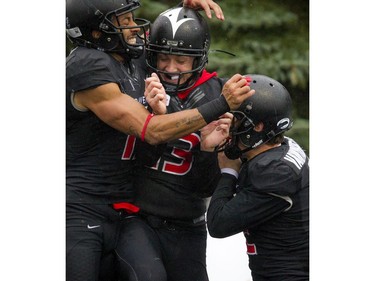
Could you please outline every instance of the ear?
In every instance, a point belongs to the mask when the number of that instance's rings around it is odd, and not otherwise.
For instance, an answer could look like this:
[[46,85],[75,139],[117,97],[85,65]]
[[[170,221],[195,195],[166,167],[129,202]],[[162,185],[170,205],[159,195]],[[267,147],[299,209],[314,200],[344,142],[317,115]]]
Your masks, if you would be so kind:
[[92,37],[95,39],[99,39],[101,36],[101,32],[96,30],[93,30],[92,33]]
[[265,123],[261,122],[256,125],[255,126],[253,130],[257,132],[259,132],[263,131],[264,125],[264,124]]

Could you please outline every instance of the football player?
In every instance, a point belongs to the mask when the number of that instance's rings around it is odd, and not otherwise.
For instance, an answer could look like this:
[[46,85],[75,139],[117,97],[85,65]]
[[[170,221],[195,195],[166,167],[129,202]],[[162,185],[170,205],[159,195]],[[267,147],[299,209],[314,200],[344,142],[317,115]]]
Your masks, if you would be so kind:
[[250,87],[255,89],[255,94],[246,100],[237,111],[232,111],[234,120],[229,141],[222,148],[225,153],[220,153],[219,162],[222,173],[221,178],[211,199],[207,215],[207,223],[209,232],[212,237],[221,238],[243,232],[246,238],[249,267],[254,281],[273,280],[309,280],[309,160],[302,148],[292,139],[284,136],[284,133],[292,127],[292,101],[286,88],[277,81],[264,75],[248,75],[251,79]]

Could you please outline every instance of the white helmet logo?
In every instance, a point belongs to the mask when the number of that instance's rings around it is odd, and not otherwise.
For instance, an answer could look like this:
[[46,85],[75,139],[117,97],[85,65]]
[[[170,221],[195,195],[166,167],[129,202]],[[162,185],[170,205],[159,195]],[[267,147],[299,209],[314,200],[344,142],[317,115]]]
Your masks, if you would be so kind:
[[281,129],[284,129],[288,128],[288,127],[290,123],[290,119],[288,118],[284,118],[280,120],[279,120],[277,124],[277,127]]
[[182,8],[183,7],[179,8],[178,8],[171,11],[168,11],[162,14],[162,15],[166,17],[170,20],[172,28],[173,34],[173,39],[176,33],[176,32],[181,25],[182,24],[187,21],[191,20],[195,20],[192,18],[188,18],[180,19],[178,22],[178,16]]

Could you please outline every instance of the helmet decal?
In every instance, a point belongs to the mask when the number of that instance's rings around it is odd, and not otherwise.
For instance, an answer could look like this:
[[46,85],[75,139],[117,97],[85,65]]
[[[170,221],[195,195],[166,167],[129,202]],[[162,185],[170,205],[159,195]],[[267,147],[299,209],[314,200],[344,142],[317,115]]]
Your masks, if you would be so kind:
[[68,35],[73,38],[77,38],[82,36],[82,35],[81,31],[79,27],[74,27],[66,30]]
[[290,119],[288,118],[284,118],[280,120],[279,120],[277,124],[277,127],[283,130],[284,129],[288,128],[288,127],[290,123]]
[[180,12],[182,8],[183,7],[175,9],[168,11],[162,14],[164,16],[170,21],[172,27],[173,33],[173,39],[178,29],[184,22],[192,20],[196,20],[192,18],[186,18],[178,20],[178,17]]

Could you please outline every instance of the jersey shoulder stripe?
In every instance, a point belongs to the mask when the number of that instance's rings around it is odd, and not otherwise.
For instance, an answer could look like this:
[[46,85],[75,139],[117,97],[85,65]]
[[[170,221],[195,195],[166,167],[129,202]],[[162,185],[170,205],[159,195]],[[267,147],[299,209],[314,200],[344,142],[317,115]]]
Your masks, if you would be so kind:
[[299,145],[293,140],[289,138],[285,137],[286,141],[287,139],[289,149],[283,158],[293,169],[298,174],[307,160],[307,157],[305,153]]

